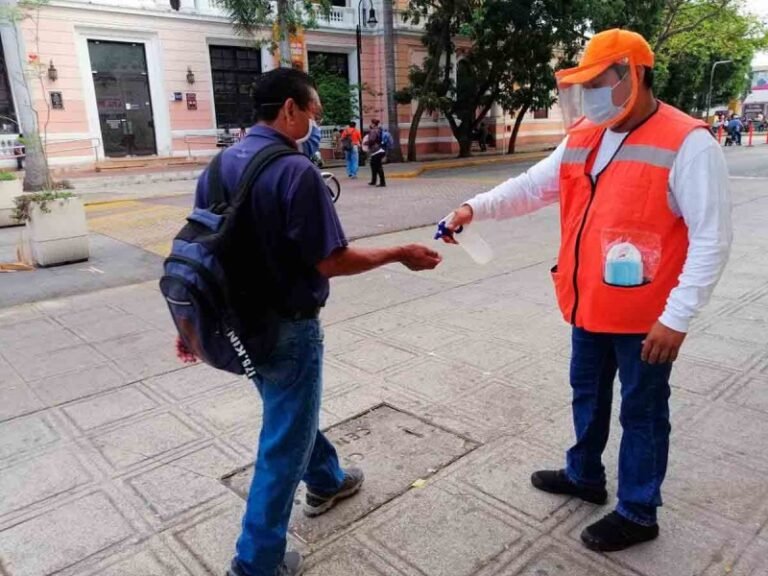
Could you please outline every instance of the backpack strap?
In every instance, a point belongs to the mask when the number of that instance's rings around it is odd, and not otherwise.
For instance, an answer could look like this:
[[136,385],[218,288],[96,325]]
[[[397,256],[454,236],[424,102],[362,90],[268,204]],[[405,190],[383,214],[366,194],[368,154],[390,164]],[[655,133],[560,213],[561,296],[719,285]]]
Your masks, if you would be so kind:
[[219,212],[218,207],[223,208],[228,202],[221,175],[221,165],[223,152],[219,152],[213,159],[208,166],[207,175],[208,201],[211,211],[215,213]]
[[296,155],[302,154],[297,149],[282,143],[275,143],[265,147],[255,154],[249,162],[240,179],[237,192],[232,204],[236,207],[246,202],[258,178],[266,167],[274,161],[283,156]]

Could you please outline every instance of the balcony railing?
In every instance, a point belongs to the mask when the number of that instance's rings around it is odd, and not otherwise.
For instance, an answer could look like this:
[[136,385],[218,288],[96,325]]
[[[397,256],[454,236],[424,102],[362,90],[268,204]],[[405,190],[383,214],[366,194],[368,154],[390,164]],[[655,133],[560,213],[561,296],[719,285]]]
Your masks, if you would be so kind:
[[[355,8],[332,6],[329,15],[318,13],[316,17],[319,28],[353,29],[355,25]],[[195,10],[201,14],[215,16],[226,16],[226,12],[221,8],[215,0],[194,0]],[[277,11],[277,6],[276,2],[271,2],[274,15]]]
[[[170,8],[170,0],[68,0],[80,2],[86,7],[95,10],[100,6],[116,8],[141,9],[150,12],[168,12]],[[350,7],[331,6],[329,15],[318,13],[316,19],[319,29],[325,29],[354,30],[356,23],[356,8]],[[227,17],[226,13],[215,0],[180,0],[180,12],[187,14],[198,14],[202,16],[219,17]],[[410,23],[404,23],[399,10],[395,15],[394,25],[396,29],[417,31],[423,29],[423,22],[416,26]],[[276,14],[276,2],[272,2],[273,10]],[[56,0],[51,1],[55,4]]]

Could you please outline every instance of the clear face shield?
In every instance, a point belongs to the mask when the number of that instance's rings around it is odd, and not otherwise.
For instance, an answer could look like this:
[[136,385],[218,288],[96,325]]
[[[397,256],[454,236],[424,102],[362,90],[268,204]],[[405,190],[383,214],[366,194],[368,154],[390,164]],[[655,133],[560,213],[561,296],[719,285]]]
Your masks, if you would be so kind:
[[563,70],[557,73],[558,97],[563,116],[566,132],[599,127],[610,127],[618,125],[628,116],[636,101],[639,88],[636,68],[628,56],[589,65]]

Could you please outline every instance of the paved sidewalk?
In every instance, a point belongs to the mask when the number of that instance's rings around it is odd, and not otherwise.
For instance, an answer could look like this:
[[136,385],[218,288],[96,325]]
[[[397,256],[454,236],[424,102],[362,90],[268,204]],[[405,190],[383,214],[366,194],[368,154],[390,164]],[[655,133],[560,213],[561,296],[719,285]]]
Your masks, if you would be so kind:
[[[329,427],[346,462],[359,462],[370,474],[363,492],[314,524],[295,517],[292,544],[309,555],[309,576],[726,576],[765,576],[768,564],[768,265],[768,191],[756,183],[739,190],[735,211],[737,230],[733,259],[711,305],[696,324],[674,373],[672,450],[659,540],[631,551],[604,556],[588,552],[578,542],[579,529],[606,509],[533,491],[527,479],[534,468],[560,465],[572,434],[569,411],[568,328],[558,319],[548,275],[557,248],[557,207],[485,231],[498,256],[487,267],[474,266],[458,248],[446,247],[446,261],[438,271],[417,275],[395,265],[361,277],[336,280],[329,308],[325,312],[327,355],[322,427]],[[200,366],[182,368],[173,356],[173,331],[154,282],[0,310],[0,573],[4,576],[219,576],[232,554],[261,416],[258,397],[250,384]],[[367,244],[427,240],[432,229],[420,229],[362,241]],[[615,495],[618,422],[606,453],[610,492]],[[349,421],[385,402],[390,406]]]

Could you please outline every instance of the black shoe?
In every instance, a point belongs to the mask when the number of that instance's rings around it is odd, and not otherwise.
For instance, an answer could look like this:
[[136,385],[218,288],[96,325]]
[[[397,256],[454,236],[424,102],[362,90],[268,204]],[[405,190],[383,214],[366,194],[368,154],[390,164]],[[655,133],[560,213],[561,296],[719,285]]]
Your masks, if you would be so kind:
[[368,185],[371,186],[376,186],[376,182],[369,182]]
[[591,503],[601,505],[605,504],[608,496],[605,488],[596,488],[580,486],[573,483],[567,476],[563,469],[554,471],[544,470],[533,473],[531,477],[531,482],[535,488],[550,493],[574,496]]
[[[298,552],[292,551],[286,551],[284,557],[283,561],[276,571],[274,576],[302,576],[304,569],[304,564],[302,556]],[[245,572],[242,570],[236,560],[232,560],[230,569],[227,571],[226,576],[246,576]]]
[[659,534],[659,528],[657,524],[650,526],[641,525],[623,517],[619,513],[614,511],[588,527],[582,532],[581,539],[585,546],[591,550],[599,552],[613,552],[623,550],[638,544],[656,539]]
[[304,507],[304,514],[309,517],[315,517],[325,513],[335,506],[339,501],[350,497],[357,493],[360,489],[364,480],[364,475],[361,469],[354,468],[345,469],[345,478],[339,490],[334,494],[328,495],[313,493],[308,487]]

